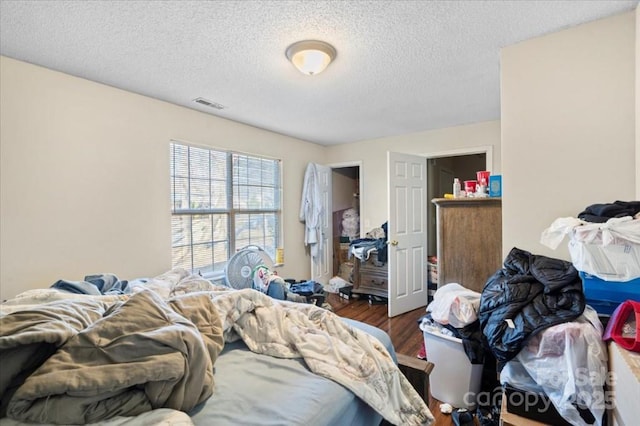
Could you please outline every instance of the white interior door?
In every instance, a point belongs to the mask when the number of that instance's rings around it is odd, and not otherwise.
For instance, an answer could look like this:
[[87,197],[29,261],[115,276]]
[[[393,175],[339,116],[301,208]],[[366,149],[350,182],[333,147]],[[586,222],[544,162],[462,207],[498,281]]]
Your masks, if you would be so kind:
[[426,158],[418,156],[398,153],[388,152],[388,192],[389,196],[388,233],[388,258],[389,280],[388,315],[392,317],[427,305],[428,293],[425,265],[427,256],[427,225],[426,216],[427,202],[426,197],[427,191]]
[[317,258],[311,257],[311,267],[312,275],[311,279],[326,286],[331,278],[333,273],[332,256],[332,208],[332,188],[331,177],[332,169],[327,166],[316,164],[322,207],[322,211],[320,219],[321,227],[321,242],[320,253]]

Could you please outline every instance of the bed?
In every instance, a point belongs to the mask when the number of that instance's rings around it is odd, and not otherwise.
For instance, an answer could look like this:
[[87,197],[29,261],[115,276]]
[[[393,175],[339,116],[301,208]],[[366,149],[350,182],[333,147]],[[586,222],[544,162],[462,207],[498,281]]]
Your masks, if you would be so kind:
[[132,284],[125,295],[97,295],[75,294],[55,289],[30,290],[0,305],[0,425],[44,424],[164,425],[378,425],[383,418],[393,424],[426,425],[433,423],[433,416],[423,401],[397,367],[394,350],[388,335],[375,327],[339,317],[317,305],[274,300],[252,289],[234,290],[220,286],[181,270],[172,270],[160,276]]

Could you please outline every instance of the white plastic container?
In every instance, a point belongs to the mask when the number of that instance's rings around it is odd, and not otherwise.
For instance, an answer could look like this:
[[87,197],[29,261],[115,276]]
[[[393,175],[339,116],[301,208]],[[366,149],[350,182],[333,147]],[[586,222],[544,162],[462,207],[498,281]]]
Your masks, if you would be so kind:
[[461,184],[458,177],[454,179],[453,188],[453,197],[456,198],[460,198],[461,196]]
[[434,368],[430,374],[429,379],[430,392],[433,397],[442,402],[448,403],[457,408],[466,408],[470,410],[475,410],[477,396],[480,390],[483,365],[472,365],[463,348],[462,340],[441,334],[434,330],[425,329],[423,330],[427,360],[434,364]]

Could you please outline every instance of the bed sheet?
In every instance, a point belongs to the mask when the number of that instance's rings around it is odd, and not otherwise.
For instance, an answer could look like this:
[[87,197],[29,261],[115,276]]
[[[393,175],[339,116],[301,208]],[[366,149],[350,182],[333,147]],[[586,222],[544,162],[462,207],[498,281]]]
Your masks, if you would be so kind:
[[[286,359],[276,358],[251,352],[242,341],[227,344],[215,363],[215,392],[209,399],[189,413],[195,425],[208,426],[213,424],[222,426],[289,425],[321,426],[342,424],[367,426],[379,424],[382,418],[378,413],[340,384],[310,372],[302,359]],[[396,357],[389,335],[380,329],[357,321],[343,318],[345,322],[374,336],[383,344],[396,361]]]

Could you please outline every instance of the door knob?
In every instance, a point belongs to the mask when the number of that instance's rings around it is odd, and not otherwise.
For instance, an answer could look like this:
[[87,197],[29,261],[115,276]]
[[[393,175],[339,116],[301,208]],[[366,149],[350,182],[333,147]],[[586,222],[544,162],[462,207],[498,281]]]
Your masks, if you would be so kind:
[[389,243],[393,246],[397,246],[398,245],[398,241],[394,240]]

